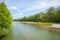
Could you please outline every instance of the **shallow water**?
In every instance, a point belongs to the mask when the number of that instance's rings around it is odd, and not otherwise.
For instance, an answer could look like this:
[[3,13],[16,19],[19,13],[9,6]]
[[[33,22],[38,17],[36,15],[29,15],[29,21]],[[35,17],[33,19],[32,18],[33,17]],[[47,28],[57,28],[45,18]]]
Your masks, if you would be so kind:
[[52,27],[59,28],[60,28],[60,24],[53,24]]
[[6,35],[3,39],[2,37],[2,40],[60,40],[60,33],[58,32],[51,31],[47,29],[38,28],[37,26],[26,24],[24,24],[20,22],[13,22],[13,28],[11,30],[10,34]]

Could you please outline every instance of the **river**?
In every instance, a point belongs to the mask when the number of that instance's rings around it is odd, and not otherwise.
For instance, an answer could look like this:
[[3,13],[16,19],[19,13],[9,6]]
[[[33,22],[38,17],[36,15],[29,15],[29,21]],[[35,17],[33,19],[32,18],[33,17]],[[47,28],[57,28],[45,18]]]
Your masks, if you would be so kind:
[[60,40],[60,33],[58,32],[51,31],[47,29],[43,29],[33,25],[25,24],[24,24],[20,22],[13,22],[13,26],[11,30],[10,34],[6,35],[3,39],[2,37],[2,40]]

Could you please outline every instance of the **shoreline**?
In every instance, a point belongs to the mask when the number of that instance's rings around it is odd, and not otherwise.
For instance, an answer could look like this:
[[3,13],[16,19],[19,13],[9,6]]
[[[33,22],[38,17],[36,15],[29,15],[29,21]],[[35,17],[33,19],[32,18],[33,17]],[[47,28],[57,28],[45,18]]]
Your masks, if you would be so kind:
[[[53,26],[53,23],[44,23],[44,22],[21,22],[25,24],[31,24],[31,25],[34,25],[40,27],[40,28],[45,28],[45,29],[52,30],[52,31],[57,31],[57,32],[60,32],[60,28],[57,27],[58,25],[57,26],[55,25],[55,27]],[[59,25],[60,25],[60,24]],[[59,27],[60,27],[60,26]]]

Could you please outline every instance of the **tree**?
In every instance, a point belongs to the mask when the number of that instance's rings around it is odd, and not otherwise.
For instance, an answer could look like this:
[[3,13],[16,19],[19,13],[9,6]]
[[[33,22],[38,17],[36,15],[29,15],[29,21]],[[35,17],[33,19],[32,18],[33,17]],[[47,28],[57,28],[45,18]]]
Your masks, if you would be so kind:
[[[60,24],[60,7],[57,8],[51,7],[45,12],[41,12],[30,16],[29,17],[21,18],[23,21],[28,21],[39,22],[49,22],[58,23],[59,22]],[[25,19],[26,20],[24,20],[24,19]]]
[[54,22],[55,20],[56,12],[57,14],[56,8],[52,7],[51,6],[48,10],[48,21],[50,22]]
[[60,5],[57,9],[56,18],[56,22],[60,23]]
[[12,17],[10,12],[7,8],[7,7],[4,2],[1,2],[0,5],[0,27],[2,28],[6,28],[6,29],[11,27],[12,21]]

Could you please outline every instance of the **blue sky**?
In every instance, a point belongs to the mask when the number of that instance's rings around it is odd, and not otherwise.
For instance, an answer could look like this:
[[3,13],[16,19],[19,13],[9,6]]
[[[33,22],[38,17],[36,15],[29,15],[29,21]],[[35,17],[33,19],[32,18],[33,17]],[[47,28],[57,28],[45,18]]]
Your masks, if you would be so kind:
[[56,7],[60,5],[60,0],[0,0],[0,2],[3,1],[5,2],[13,17],[13,19],[18,18],[22,18],[20,17],[32,15],[36,13],[38,13],[42,11],[44,11],[50,7],[53,7],[51,6]]

